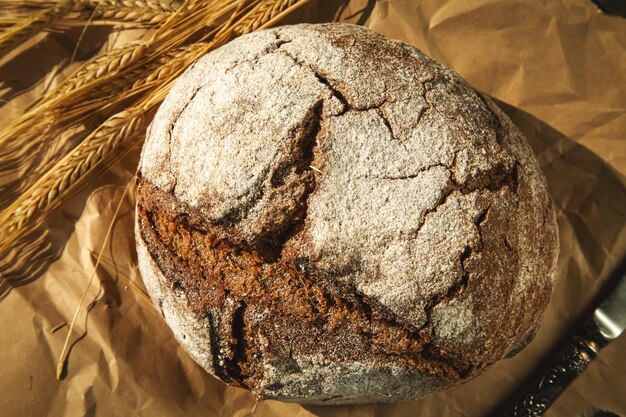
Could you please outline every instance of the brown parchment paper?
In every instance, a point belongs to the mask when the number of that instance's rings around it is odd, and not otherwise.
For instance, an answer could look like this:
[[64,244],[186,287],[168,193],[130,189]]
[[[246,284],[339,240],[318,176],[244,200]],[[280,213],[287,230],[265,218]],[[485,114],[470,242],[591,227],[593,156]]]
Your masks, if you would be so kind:
[[[177,344],[166,325],[146,298],[136,264],[133,233],[134,188],[125,198],[87,300],[93,301],[87,317],[84,311],[79,315],[64,381],[55,380],[56,365],[68,327],[51,330],[61,323],[69,323],[88,281],[115,208],[136,169],[140,148],[131,149],[104,175],[98,177],[45,219],[47,250],[34,259],[26,260],[32,282],[14,289],[0,301],[0,414],[8,416],[102,416],[135,415],[158,416],[332,416],[337,417],[394,416],[484,416],[522,387],[527,377],[575,326],[626,249],[626,145],[626,20],[601,14],[590,1],[434,0],[313,2],[288,19],[288,23],[339,20],[363,24],[387,36],[410,43],[461,74],[478,89],[494,97],[527,136],[547,176],[558,211],[561,246],[558,281],[541,329],[532,343],[514,358],[503,360],[469,383],[418,401],[384,405],[309,407],[272,401],[256,402],[247,391],[223,384],[200,369]],[[626,417],[626,336],[604,349],[598,358],[545,415],[549,416],[577,416],[595,406]],[[32,88],[16,102],[26,102],[43,89],[59,67],[75,46],[72,42],[48,40],[40,54],[46,58],[20,61],[31,70],[0,68],[2,84]],[[98,48],[102,42],[102,33],[95,33],[81,48]],[[35,73],[34,82],[20,84],[19,77]],[[44,71],[42,61],[52,63]]]

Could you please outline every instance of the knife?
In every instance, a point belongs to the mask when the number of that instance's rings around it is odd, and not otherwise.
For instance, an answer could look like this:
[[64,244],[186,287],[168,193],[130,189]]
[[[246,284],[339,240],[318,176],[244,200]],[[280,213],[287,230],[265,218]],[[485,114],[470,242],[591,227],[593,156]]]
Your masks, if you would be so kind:
[[509,417],[520,417],[541,416],[558,397],[563,390],[578,376],[585,370],[592,360],[596,358],[599,350],[618,337],[626,327],[626,272],[620,267],[619,280],[615,287],[594,311],[590,318],[586,321],[581,331],[568,342],[558,361],[533,384],[527,394],[518,401],[504,416]]

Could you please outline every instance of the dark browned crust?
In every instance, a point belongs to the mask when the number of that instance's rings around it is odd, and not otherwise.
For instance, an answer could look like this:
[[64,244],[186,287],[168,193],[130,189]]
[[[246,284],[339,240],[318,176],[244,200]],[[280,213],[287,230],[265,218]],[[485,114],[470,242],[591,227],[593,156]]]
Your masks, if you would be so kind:
[[[265,256],[261,251],[238,238],[229,227],[212,225],[202,218],[201,214],[139,177],[137,204],[140,235],[173,291],[177,288],[184,292],[195,314],[210,323],[214,373],[226,382],[255,389],[262,378],[262,359],[285,358],[297,355],[318,354],[334,362],[356,361],[407,366],[442,378],[450,384],[459,383],[469,370],[429,346],[430,336],[426,331],[416,331],[386,318],[385,312],[370,299],[350,288],[340,286],[322,273],[311,269],[305,259],[294,258],[287,249],[277,257],[272,254]],[[213,317],[211,310],[221,311],[220,317]]]

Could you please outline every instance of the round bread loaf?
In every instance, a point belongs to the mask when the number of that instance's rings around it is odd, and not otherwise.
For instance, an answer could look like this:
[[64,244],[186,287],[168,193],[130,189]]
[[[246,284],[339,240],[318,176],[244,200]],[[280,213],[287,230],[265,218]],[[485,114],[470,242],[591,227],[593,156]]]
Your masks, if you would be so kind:
[[544,178],[523,135],[490,99],[476,92],[458,75],[413,48],[354,25],[326,24],[280,27],[243,36],[200,59],[179,78],[149,127],[138,174],[136,233],[139,266],[150,295],[180,343],[197,363],[223,381],[250,389],[257,397],[321,404],[381,402],[419,398],[470,379],[492,363],[517,351],[532,338],[551,295],[558,247],[555,213]]

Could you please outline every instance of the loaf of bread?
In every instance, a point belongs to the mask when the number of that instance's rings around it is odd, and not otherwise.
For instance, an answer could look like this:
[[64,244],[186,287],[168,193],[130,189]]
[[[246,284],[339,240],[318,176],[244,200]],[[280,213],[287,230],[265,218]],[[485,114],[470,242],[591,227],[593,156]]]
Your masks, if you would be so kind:
[[490,99],[473,90],[459,75],[433,61],[415,48],[354,25],[326,24],[289,26],[245,35],[200,59],[179,78],[148,129],[138,174],[136,233],[139,267],[150,295],[179,342],[204,369],[225,382],[250,389],[258,397],[317,404],[367,403],[414,399],[463,382],[483,372],[491,363],[514,353],[532,339],[551,294],[559,245],[555,213],[541,169],[523,135]]

